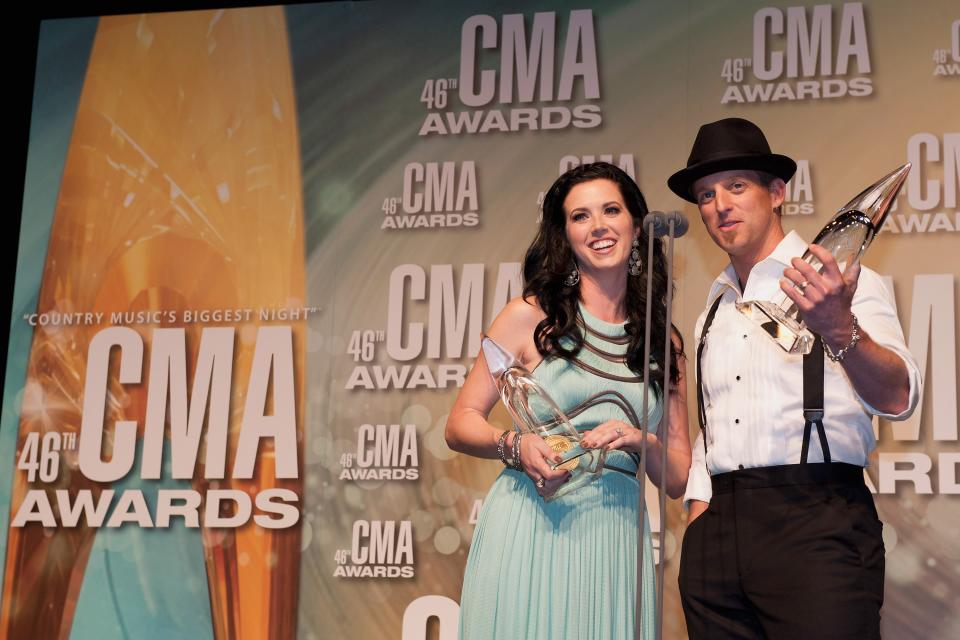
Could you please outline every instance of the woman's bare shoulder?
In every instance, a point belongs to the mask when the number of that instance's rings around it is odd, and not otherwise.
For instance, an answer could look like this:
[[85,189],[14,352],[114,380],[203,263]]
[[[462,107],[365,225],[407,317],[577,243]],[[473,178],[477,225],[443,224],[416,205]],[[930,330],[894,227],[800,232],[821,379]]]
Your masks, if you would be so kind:
[[499,313],[489,329],[488,334],[493,339],[519,357],[525,362],[537,352],[534,342],[534,332],[537,326],[546,316],[534,297],[518,297],[509,301]]
[[517,297],[510,300],[504,307],[495,321],[495,323],[502,319],[510,323],[516,323],[533,327],[546,317],[536,297],[531,296],[526,298],[522,297]]

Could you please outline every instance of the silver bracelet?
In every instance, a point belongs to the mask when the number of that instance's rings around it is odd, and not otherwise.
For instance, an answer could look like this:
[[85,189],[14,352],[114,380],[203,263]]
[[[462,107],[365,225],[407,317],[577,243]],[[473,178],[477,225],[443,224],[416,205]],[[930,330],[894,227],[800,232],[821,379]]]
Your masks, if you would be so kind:
[[520,459],[520,445],[523,434],[522,432],[517,432],[514,438],[512,450],[512,461],[511,467],[516,470],[523,471],[523,466]]
[[505,466],[511,466],[506,457],[505,447],[506,441],[509,431],[504,431],[499,438],[497,446],[497,452],[500,459]]
[[861,335],[859,331],[859,325],[857,317],[851,313],[853,324],[853,328],[851,338],[849,343],[838,351],[834,353],[824,340],[824,345],[825,351],[830,360],[834,362],[842,362],[846,356],[857,344],[861,340]]

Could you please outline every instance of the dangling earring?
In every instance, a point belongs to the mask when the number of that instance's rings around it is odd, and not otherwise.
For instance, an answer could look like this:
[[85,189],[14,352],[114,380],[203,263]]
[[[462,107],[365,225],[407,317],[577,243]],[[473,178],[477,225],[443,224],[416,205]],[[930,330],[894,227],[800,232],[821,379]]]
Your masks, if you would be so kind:
[[572,270],[567,276],[564,281],[564,285],[568,287],[574,287],[579,283],[580,279],[580,273],[575,262],[574,263]]
[[628,273],[632,276],[640,276],[642,268],[642,263],[640,255],[640,243],[639,238],[635,237],[632,244],[631,253],[628,262]]

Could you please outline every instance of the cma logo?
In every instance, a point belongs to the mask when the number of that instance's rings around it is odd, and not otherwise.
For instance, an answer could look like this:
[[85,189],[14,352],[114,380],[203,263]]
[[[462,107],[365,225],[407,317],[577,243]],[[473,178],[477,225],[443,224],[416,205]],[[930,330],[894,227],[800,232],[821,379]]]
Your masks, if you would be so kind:
[[[864,97],[873,94],[870,52],[862,3],[845,3],[838,16],[831,5],[817,5],[811,8],[800,6],[782,8],[766,7],[756,12],[753,19],[753,57],[726,59],[721,76],[729,83],[721,99],[721,104],[736,104],[833,99],[845,97]],[[751,68],[754,83],[745,78],[744,68]]]
[[769,7],[756,11],[753,22],[753,74],[758,80],[771,81],[785,76],[789,78],[824,76],[843,76],[850,73],[869,74],[871,70],[869,46],[862,3],[844,3],[838,21],[831,5],[817,5],[811,8],[797,6],[784,9]]
[[401,197],[386,197],[383,207],[384,217],[381,223],[381,229],[395,230],[429,228],[476,227],[479,223],[479,196],[475,161],[467,160],[460,162],[449,161],[441,162],[411,162],[404,167]]
[[[897,233],[960,231],[960,211],[958,207],[958,193],[960,189],[960,132],[947,132],[939,135],[931,132],[919,132],[911,136],[907,143],[907,158],[913,165],[904,190],[894,205],[882,230]],[[898,211],[905,197],[909,210]]]
[[787,183],[784,202],[782,209],[783,215],[812,215],[814,211],[814,195],[809,160],[796,160],[797,169],[792,179]]
[[419,460],[417,446],[417,433],[415,425],[386,424],[362,424],[358,430],[356,453],[345,457],[340,479],[355,480],[415,480],[419,478]]
[[413,534],[411,521],[377,520],[358,520],[353,523],[351,547],[348,554],[345,549],[339,551],[334,555],[338,565],[333,573],[334,577],[356,578],[412,578],[414,574]]
[[[604,162],[615,165],[629,175],[632,179],[636,180],[636,163],[634,155],[629,153],[613,154],[602,154],[574,155],[565,155],[560,158],[557,176],[562,175],[575,167],[596,162]],[[537,223],[539,224],[542,219],[542,208],[545,192],[540,190],[537,197],[538,212]]]
[[[500,104],[563,101],[573,101],[576,81],[580,80],[583,98],[593,100],[600,98],[599,76],[592,10],[575,10],[570,12],[562,53],[557,64],[556,12],[543,12],[534,14],[532,27],[528,36],[523,14],[502,15],[499,39],[497,21],[490,15],[473,15],[462,24],[460,67],[458,86],[460,101],[467,107],[483,107],[496,99]],[[497,68],[480,69],[478,63],[485,51],[499,49]],[[559,67],[559,84],[554,88],[555,66]]]
[[[593,10],[570,11],[562,43],[558,37],[557,12],[536,12],[529,29],[523,14],[502,14],[500,21],[489,15],[476,15],[466,18],[461,29],[459,77],[428,80],[421,98],[432,109],[442,109],[447,105],[446,90],[456,88],[462,110],[433,111],[427,114],[418,132],[420,136],[500,133],[598,127],[602,122],[601,105],[589,102],[600,99],[600,81]],[[438,87],[442,90],[442,100],[436,100]]]
[[933,60],[935,64],[933,76],[956,76],[960,75],[960,19],[953,21],[950,28],[950,49],[945,48],[934,50]]
[[477,210],[479,207],[475,161],[463,161],[458,168],[456,161],[443,162],[410,163],[404,168],[402,206],[405,214],[432,213]]
[[[941,207],[949,209],[957,209],[958,184],[960,186],[960,132],[943,133],[942,141],[936,134],[924,132],[915,134],[908,140],[907,151],[908,160],[915,166],[907,178],[907,194],[910,207],[919,211],[928,211]],[[942,165],[942,179],[935,177],[937,165]]]

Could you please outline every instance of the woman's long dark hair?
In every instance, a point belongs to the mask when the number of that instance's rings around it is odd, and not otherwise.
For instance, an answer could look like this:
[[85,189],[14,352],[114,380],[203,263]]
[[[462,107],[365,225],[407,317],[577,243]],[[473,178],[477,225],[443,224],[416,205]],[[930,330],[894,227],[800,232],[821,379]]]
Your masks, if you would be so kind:
[[[642,228],[642,221],[648,210],[644,197],[633,179],[621,169],[604,161],[577,166],[561,175],[546,193],[543,203],[543,214],[538,233],[526,253],[523,264],[524,298],[535,296],[546,316],[535,328],[534,339],[539,353],[544,356],[552,355],[566,359],[572,359],[583,347],[584,335],[577,325],[579,293],[579,285],[567,286],[563,283],[574,267],[574,255],[566,235],[566,214],[563,203],[571,189],[578,184],[600,179],[610,180],[617,185],[637,228],[641,228],[640,241],[643,270],[639,276],[628,275],[625,302],[627,321],[625,329],[630,338],[625,363],[635,374],[642,375],[644,346],[647,270],[651,268],[646,259],[648,235]],[[654,238],[651,345],[651,359],[663,371],[666,312],[665,300],[667,289],[666,266],[661,241]],[[682,354],[682,340],[680,349],[671,346],[672,371],[670,380],[675,384],[678,379],[677,360]],[[572,343],[568,349],[560,340],[566,336]]]

